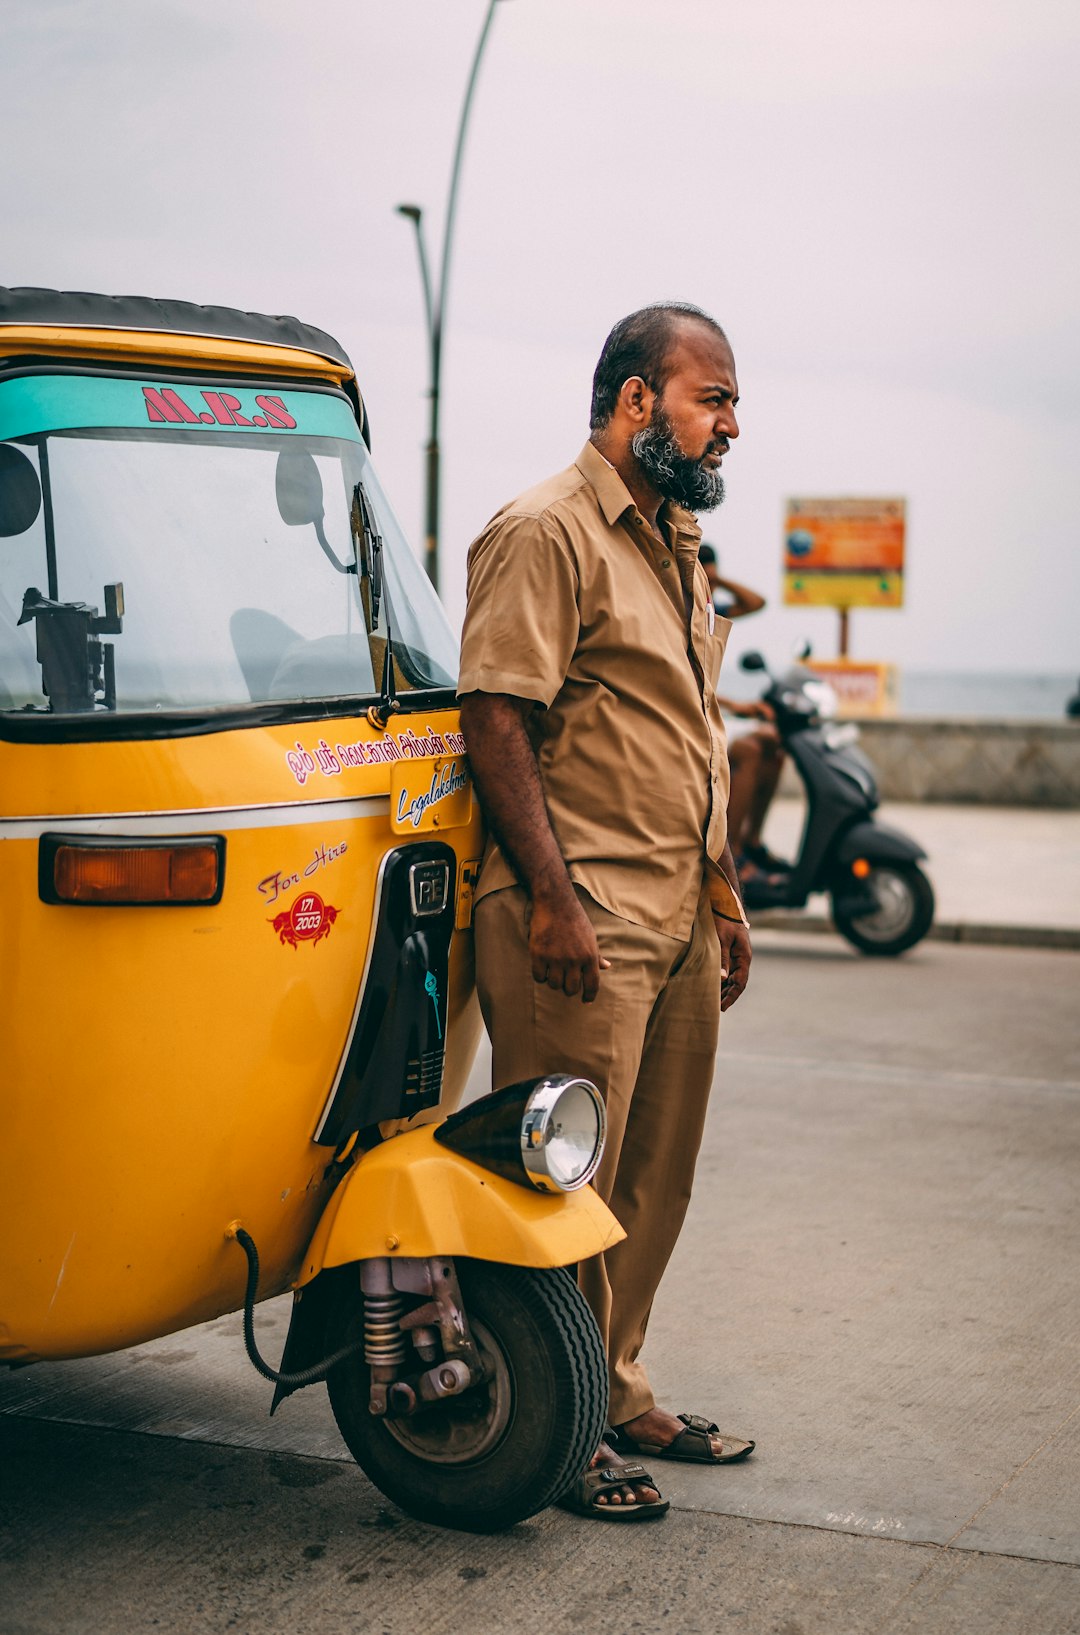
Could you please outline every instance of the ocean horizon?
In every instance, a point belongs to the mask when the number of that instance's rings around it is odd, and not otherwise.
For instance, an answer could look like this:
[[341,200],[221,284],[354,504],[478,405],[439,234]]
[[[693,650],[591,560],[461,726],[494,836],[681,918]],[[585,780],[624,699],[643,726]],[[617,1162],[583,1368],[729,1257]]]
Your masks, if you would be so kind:
[[940,715],[1053,720],[1064,720],[1067,700],[1076,694],[1080,681],[1077,673],[939,672],[901,669],[899,677],[899,710],[901,714],[932,716]]
[[[902,715],[1064,721],[1066,703],[1079,690],[1080,678],[1077,673],[1057,672],[927,671],[899,666],[898,713]],[[755,675],[740,670],[737,665],[724,669],[718,691],[740,700],[759,697],[763,689]]]

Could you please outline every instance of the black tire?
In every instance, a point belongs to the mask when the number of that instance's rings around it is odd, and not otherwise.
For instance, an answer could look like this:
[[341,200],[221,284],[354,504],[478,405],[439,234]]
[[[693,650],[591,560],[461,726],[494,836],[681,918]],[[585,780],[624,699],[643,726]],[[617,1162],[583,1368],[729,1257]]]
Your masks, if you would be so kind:
[[895,956],[914,946],[927,934],[933,922],[935,903],[933,889],[929,880],[915,863],[886,862],[875,865],[862,885],[877,895],[880,906],[876,912],[854,915],[845,911],[842,898],[834,891],[832,898],[834,923],[843,936],[862,952],[874,956]]
[[[339,1364],[327,1378],[331,1406],[348,1449],[376,1487],[408,1513],[424,1521],[473,1532],[499,1532],[549,1506],[585,1468],[601,1439],[607,1412],[607,1368],[599,1332],[591,1312],[574,1283],[562,1270],[534,1270],[466,1259],[456,1262],[464,1305],[477,1345],[492,1371],[492,1380],[403,1420],[374,1417],[368,1407],[368,1369],[361,1355]],[[358,1313],[344,1314],[334,1345],[357,1329]]]

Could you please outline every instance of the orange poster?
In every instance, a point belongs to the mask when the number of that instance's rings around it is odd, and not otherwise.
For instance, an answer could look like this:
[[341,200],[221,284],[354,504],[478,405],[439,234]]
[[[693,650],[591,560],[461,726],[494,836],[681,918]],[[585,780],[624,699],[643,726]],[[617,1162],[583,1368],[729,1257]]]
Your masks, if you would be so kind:
[[790,605],[826,605],[841,608],[860,606],[897,607],[902,606],[905,532],[905,500],[898,498],[874,499],[839,498],[833,499],[789,499],[785,516],[784,601]]

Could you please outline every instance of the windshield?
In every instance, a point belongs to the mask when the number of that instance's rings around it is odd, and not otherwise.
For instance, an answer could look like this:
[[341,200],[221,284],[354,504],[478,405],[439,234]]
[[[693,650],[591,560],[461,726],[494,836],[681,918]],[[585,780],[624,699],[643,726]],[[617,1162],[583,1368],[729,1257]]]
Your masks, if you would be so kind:
[[35,375],[0,382],[0,710],[60,714],[233,708],[261,703],[378,695],[390,629],[395,691],[454,686],[458,649],[440,605],[386,501],[347,399],[334,391],[235,383],[151,383],[98,376]]

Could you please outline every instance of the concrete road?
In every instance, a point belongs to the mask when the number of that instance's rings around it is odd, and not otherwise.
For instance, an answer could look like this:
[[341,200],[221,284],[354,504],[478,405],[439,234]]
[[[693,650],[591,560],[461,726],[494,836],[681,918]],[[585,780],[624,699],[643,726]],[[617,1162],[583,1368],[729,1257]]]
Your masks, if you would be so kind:
[[[497,1538],[454,1535],[412,1523],[381,1498],[348,1460],[318,1386],[266,1419],[268,1389],[245,1363],[234,1317],[110,1358],[38,1367],[0,1377],[0,1630],[5,1635],[139,1635],[152,1631],[403,1635],[508,1631],[780,1635],[972,1635],[1073,1635],[1080,1630],[1080,1192],[1080,955],[929,944],[897,963],[860,960],[835,939],[760,935],[752,989],[726,1021],[714,1100],[690,1221],[654,1315],[646,1354],[664,1400],[760,1440],[747,1465],[719,1470],[657,1465],[674,1506],[665,1522],[619,1528],[550,1512]],[[263,1347],[273,1354],[283,1338],[288,1307],[276,1301],[259,1313]]]

